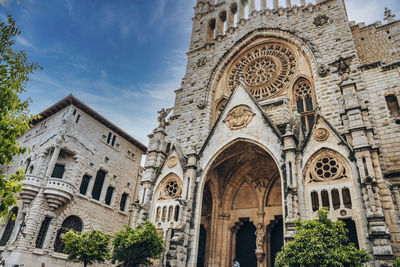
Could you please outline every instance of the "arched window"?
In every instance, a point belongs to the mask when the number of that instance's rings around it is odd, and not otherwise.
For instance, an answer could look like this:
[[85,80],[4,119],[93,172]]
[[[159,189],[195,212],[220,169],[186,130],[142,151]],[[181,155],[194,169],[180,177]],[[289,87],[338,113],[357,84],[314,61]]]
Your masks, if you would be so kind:
[[329,198],[328,191],[326,190],[322,190],[321,193],[322,202],[322,206],[325,207],[329,208],[330,204],[329,206]]
[[159,222],[161,214],[161,207],[157,207],[156,213],[156,217],[155,221],[158,222]]
[[162,212],[162,220],[161,218],[162,222],[165,222],[167,214],[167,208],[168,207],[164,206]]
[[174,220],[177,222],[179,219],[180,207],[177,205],[175,208]]
[[225,33],[226,29],[226,23],[225,23],[227,19],[227,15],[226,11],[222,11],[219,15],[218,24],[218,34],[224,35],[223,34]]
[[295,84],[293,89],[295,102],[297,109],[298,113],[303,117],[301,117],[303,132],[310,132],[314,123],[314,115],[315,111],[312,94],[312,87],[310,81],[304,78],[300,78]]
[[80,218],[76,216],[69,216],[64,220],[60,229],[58,230],[56,238],[54,245],[54,251],[56,252],[63,253],[64,248],[65,246],[63,242],[62,241],[62,236],[70,230],[72,230],[76,232],[81,232],[83,227],[83,226],[82,222]]
[[351,209],[352,207],[352,203],[351,199],[350,190],[347,188],[343,188],[342,190],[343,202],[345,203],[343,203],[346,208]]
[[2,236],[0,240],[0,246],[2,246],[6,245],[10,238],[14,228],[15,224],[15,219],[17,217],[18,213],[18,208],[16,207],[15,206],[12,210],[13,215],[14,213],[15,218],[13,219],[14,218],[9,218],[5,228]]
[[173,206],[170,206],[168,210],[168,221],[169,223],[172,219],[173,211]]
[[333,206],[334,210],[336,210],[340,208],[340,202],[339,191],[336,189],[332,189],[331,191]]
[[230,8],[230,12],[231,12],[229,17],[228,18],[228,28],[236,26],[238,21],[238,14],[237,16],[238,7],[236,3],[233,3]]
[[216,25],[216,21],[215,19],[211,19],[208,24],[208,31],[207,38],[207,42],[212,42],[214,38],[215,31]]
[[312,192],[311,193],[312,209],[313,211],[317,211],[319,208],[319,201],[318,192],[314,191]]

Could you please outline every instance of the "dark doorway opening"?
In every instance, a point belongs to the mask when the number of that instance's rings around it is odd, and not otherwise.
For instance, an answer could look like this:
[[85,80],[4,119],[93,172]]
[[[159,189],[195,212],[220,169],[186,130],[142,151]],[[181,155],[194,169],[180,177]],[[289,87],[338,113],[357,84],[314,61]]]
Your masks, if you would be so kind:
[[205,266],[205,262],[206,244],[206,230],[203,224],[201,224],[200,229],[199,244],[198,248],[198,252],[197,267],[203,267]]
[[348,230],[347,236],[350,242],[353,243],[359,250],[359,245],[357,236],[357,232],[355,223],[352,219],[348,218],[350,219],[341,219],[345,224],[345,226]]
[[249,222],[250,221],[245,221],[237,233],[236,238],[236,256],[241,266],[250,267],[257,267],[257,259],[255,254],[256,246],[256,237],[255,233],[256,229],[253,223]]
[[283,244],[284,246],[283,235],[283,222],[282,217],[280,217],[275,219],[275,222],[272,223],[270,233],[270,253],[271,257],[270,259],[271,265],[269,266],[274,266],[276,254],[280,251],[281,251]]

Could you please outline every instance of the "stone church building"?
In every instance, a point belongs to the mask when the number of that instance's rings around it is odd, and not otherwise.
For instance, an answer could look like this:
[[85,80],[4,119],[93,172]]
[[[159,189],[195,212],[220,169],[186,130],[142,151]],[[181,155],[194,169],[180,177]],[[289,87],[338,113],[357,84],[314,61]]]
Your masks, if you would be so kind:
[[117,231],[125,223],[135,224],[149,220],[153,222],[166,242],[166,251],[155,266],[231,267],[233,258],[238,258],[243,267],[272,267],[277,253],[285,242],[293,239],[295,232],[293,221],[297,219],[312,219],[319,208],[328,207],[331,219],[344,221],[349,231],[349,239],[357,246],[369,252],[374,260],[370,266],[391,266],[391,260],[400,255],[400,22],[395,20],[389,9],[385,10],[385,22],[370,25],[349,23],[344,0],[318,0],[311,2],[304,0],[197,0],[186,71],[173,108],[159,110],[159,125],[150,135],[142,178],[137,182],[141,154],[147,151],[144,146],[72,96],[66,98],[44,112],[44,120],[36,122],[35,127],[22,136],[23,144],[31,148],[31,156],[15,160],[18,165],[27,167],[27,176],[19,205],[15,210],[18,219],[0,227],[0,252],[19,263],[24,259],[46,260],[52,266],[66,266],[60,236],[68,229],[83,230],[98,228],[110,233]]
[[312,219],[319,208],[327,207],[331,218],[345,221],[350,240],[373,256],[373,266],[387,266],[395,256],[400,256],[400,106],[400,21],[395,21],[389,9],[385,11],[385,23],[377,22],[371,25],[357,24],[348,21],[344,0],[318,0],[313,3],[303,0],[295,5],[292,1],[264,0],[197,0],[186,71],[180,88],[176,92],[174,108],[159,111],[159,126],[151,133],[141,186],[135,219],[139,223],[147,219],[153,221],[166,241],[167,249],[160,263],[166,266],[231,266],[234,257],[238,258],[242,266],[273,266],[276,254],[284,243],[292,239],[295,233],[293,219]]

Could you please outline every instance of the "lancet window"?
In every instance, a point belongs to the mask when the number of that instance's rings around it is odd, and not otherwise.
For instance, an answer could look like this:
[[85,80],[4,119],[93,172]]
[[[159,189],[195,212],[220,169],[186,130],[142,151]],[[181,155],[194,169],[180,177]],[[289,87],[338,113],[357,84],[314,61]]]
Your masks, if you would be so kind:
[[310,132],[314,123],[315,109],[315,104],[313,100],[312,87],[310,81],[304,78],[300,78],[295,84],[293,89],[294,93],[294,98],[296,105],[298,113],[301,114],[301,118],[303,130],[304,134]]

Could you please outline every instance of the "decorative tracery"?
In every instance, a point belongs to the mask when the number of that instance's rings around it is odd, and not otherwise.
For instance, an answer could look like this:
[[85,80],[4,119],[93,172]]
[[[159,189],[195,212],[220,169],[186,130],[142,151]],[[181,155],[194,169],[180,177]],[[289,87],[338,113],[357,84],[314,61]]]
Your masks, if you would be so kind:
[[160,185],[162,187],[159,191],[159,196],[158,200],[170,200],[175,199],[180,197],[182,192],[182,186],[179,177],[174,174],[170,174],[170,175],[166,177],[165,181]]
[[270,42],[254,47],[247,51],[235,61],[228,73],[228,87],[232,90],[237,86],[240,78],[242,77],[245,83],[256,98],[262,100],[278,94],[285,89],[293,77],[296,71],[297,63],[295,55],[291,48],[284,44],[280,43],[274,43]]
[[347,178],[347,173],[344,162],[338,157],[332,153],[325,151],[316,156],[311,162],[308,167],[309,177],[309,182],[323,182],[327,181],[340,179]]
[[309,80],[304,78],[300,78],[295,84],[293,89],[295,101],[297,108],[298,113],[302,115],[302,126],[304,132],[309,132],[314,124],[314,115],[315,111],[312,94],[312,86]]

